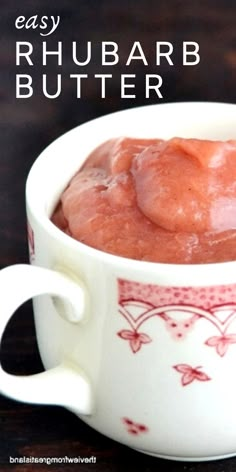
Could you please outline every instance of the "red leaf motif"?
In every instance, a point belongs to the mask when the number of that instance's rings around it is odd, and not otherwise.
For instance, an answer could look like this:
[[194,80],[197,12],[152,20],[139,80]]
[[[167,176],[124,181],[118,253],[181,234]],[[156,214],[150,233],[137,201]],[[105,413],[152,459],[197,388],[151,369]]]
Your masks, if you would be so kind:
[[229,343],[230,341],[231,345],[232,343],[236,343],[236,334],[229,334],[225,336],[227,339]]
[[134,435],[138,435],[138,430],[134,427],[132,427],[127,430],[128,432],[129,433]]
[[117,333],[119,337],[121,337],[123,339],[128,340],[132,340],[134,336],[134,332],[130,330],[126,330],[124,329]]
[[122,330],[116,334],[123,339],[127,340],[130,342],[130,346],[133,353],[135,353],[139,351],[142,345],[142,344],[146,344],[151,342],[152,341],[150,337],[147,334],[143,333],[138,333],[135,329],[134,331],[128,330]]
[[211,379],[208,375],[203,372],[196,370],[195,377],[195,379],[202,381],[206,381],[211,380]]
[[206,345],[214,347],[217,346],[220,338],[219,336],[214,336],[210,338],[205,342]]
[[133,353],[136,353],[141,347],[141,343],[140,338],[136,337],[136,338],[134,337],[130,342],[131,350],[132,348]]
[[136,424],[137,427],[140,432],[147,432],[148,430],[148,429],[145,425],[141,424]]
[[139,333],[141,343],[147,344],[145,343],[150,343],[152,340],[147,334],[143,333]]
[[130,426],[134,424],[132,420],[126,417],[125,417],[122,419],[125,424]]
[[182,386],[184,386],[188,385],[194,381],[194,380],[205,381],[211,380],[211,378],[206,374],[200,370],[202,368],[199,366],[194,368],[186,364],[179,364],[172,367],[178,372],[182,374],[181,381]]
[[179,364],[175,366],[172,367],[174,368],[179,372],[184,374],[189,373],[189,369],[191,369],[191,367],[189,365],[185,364]]
[[217,345],[216,348],[217,353],[222,357],[225,355],[227,351],[229,346],[228,343],[223,340],[220,340]]
[[195,378],[193,373],[191,372],[187,373],[185,373],[182,377],[181,382],[183,386],[185,386],[191,383],[192,381],[193,383],[194,378]]
[[225,355],[230,345],[236,343],[236,334],[227,334],[229,335],[215,336],[214,336],[208,339],[205,343],[207,345],[211,347],[215,347],[216,348],[216,352],[222,357]]
[[122,422],[126,425],[127,432],[134,435],[138,435],[139,434],[148,432],[149,429],[148,428],[146,425],[134,422],[134,421],[129,418],[125,417],[126,418],[122,418]]

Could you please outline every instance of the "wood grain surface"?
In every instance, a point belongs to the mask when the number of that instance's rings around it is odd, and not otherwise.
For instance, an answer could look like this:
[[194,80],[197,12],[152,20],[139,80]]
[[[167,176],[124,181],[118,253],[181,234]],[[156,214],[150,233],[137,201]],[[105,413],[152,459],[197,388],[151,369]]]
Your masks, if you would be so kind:
[[[52,2],[45,0],[1,0],[0,9],[0,111],[0,267],[28,261],[26,237],[24,191],[26,178],[32,164],[43,148],[62,133],[83,122],[110,112],[130,107],[160,102],[197,100],[236,102],[236,3],[232,0],[156,0],[77,0],[59,0]],[[14,471],[79,470],[84,471],[126,471],[225,472],[236,471],[236,458],[220,461],[201,463],[171,462],[152,458],[133,451],[108,439],[87,426],[66,410],[60,408],[21,404],[0,396],[0,471],[10,470]],[[1,358],[5,369],[11,373],[24,374],[40,372],[42,367],[36,345],[31,302],[27,302],[17,311],[6,330],[1,349]],[[20,15],[27,17],[35,15],[60,15],[60,24],[55,33],[46,39],[51,48],[59,41],[63,41],[63,65],[59,68],[53,58],[46,68],[49,82],[53,86],[56,74],[61,72],[63,79],[62,94],[54,100],[43,97],[41,82],[45,68],[41,65],[42,40],[38,30],[16,30],[15,19]],[[92,59],[87,71],[90,77],[83,90],[83,97],[77,100],[74,81],[68,77],[79,69],[72,63],[70,51],[72,41],[77,41],[82,47],[89,40],[93,45]],[[101,65],[100,41],[115,41],[119,44],[120,62],[112,68],[113,77],[107,90],[107,98],[101,99],[93,74],[106,73]],[[96,464],[62,465],[10,464],[10,457],[49,457],[96,456]],[[201,60],[196,67],[184,67],[181,63],[181,48],[183,41],[195,41],[199,43]],[[15,99],[15,78],[17,73],[33,75],[34,93],[30,99]],[[16,67],[15,49],[17,41],[30,41],[34,47],[34,67],[23,65]],[[174,66],[168,65],[164,60],[158,69],[155,65],[155,41],[170,41],[174,46]],[[146,73],[163,75],[163,100],[152,94],[148,100],[144,93],[144,81]],[[136,74],[136,99],[120,98],[120,77],[122,73]],[[134,62],[127,70],[124,64],[134,41],[140,41],[150,64],[146,67],[139,61]],[[108,66],[107,73],[112,73]]]

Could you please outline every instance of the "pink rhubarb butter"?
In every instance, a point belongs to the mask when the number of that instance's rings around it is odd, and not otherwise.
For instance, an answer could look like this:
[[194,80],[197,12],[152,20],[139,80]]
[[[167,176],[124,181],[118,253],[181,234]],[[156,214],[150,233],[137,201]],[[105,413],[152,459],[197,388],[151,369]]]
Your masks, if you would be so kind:
[[109,140],[101,145],[90,154],[83,166],[74,176],[61,196],[60,201],[52,217],[52,221],[63,231],[80,242],[103,251],[128,258],[155,262],[176,263],[206,263],[236,260],[236,141],[231,140],[223,142],[206,140],[174,138],[166,141],[159,139],[137,139],[122,137]]

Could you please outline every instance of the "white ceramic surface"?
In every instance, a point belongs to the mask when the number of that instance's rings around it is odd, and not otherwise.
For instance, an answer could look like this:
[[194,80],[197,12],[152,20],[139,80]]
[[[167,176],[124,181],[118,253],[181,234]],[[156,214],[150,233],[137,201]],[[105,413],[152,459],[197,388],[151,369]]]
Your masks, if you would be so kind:
[[35,161],[28,178],[26,192],[29,242],[31,265],[13,266],[0,271],[1,301],[0,330],[2,334],[9,319],[16,308],[25,300],[34,296],[34,310],[38,345],[46,371],[41,374],[22,378],[9,375],[0,369],[0,392],[21,401],[63,405],[78,415],[93,428],[118,441],[148,454],[180,460],[206,460],[225,457],[236,454],[236,411],[235,407],[236,387],[236,262],[204,265],[173,265],[134,261],[106,254],[86,246],[65,235],[50,222],[50,216],[61,193],[72,176],[95,146],[112,137],[121,136],[170,138],[174,136],[216,139],[236,139],[236,105],[213,103],[177,103],[143,107],[115,113],[79,126],[55,141]]

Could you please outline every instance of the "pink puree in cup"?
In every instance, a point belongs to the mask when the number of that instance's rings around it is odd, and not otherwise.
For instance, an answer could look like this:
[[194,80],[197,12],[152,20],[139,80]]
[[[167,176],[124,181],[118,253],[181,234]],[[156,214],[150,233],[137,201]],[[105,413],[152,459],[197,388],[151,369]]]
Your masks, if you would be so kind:
[[82,168],[75,175],[61,196],[60,201],[52,217],[52,221],[62,230],[77,240],[100,250],[128,258],[155,262],[178,263],[204,263],[236,260],[236,141],[231,140],[225,142],[205,140],[174,138],[167,141],[159,139],[136,139],[123,137],[110,140],[101,145],[90,154]]

